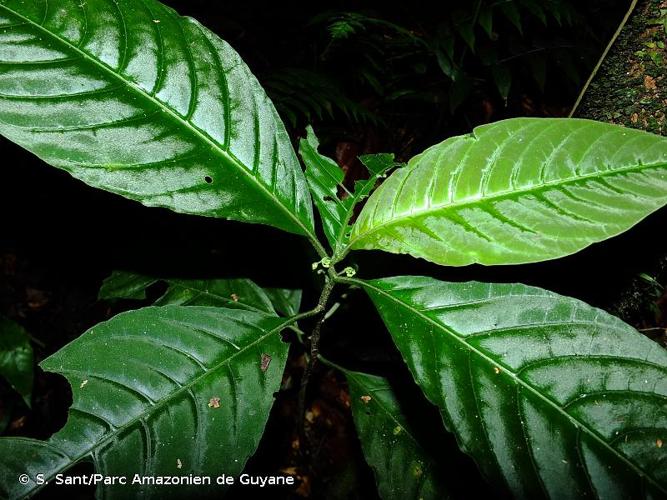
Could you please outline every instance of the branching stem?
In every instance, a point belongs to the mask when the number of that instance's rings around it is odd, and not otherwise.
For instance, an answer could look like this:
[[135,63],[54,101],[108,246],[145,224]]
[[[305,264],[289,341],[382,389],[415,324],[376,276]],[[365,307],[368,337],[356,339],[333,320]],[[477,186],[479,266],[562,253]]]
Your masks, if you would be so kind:
[[317,305],[313,310],[308,313],[303,313],[312,316],[317,315],[316,323],[310,336],[310,344],[308,361],[305,368],[301,381],[298,399],[298,430],[302,454],[306,448],[305,420],[307,388],[314,368],[318,360],[320,335],[322,326],[326,319],[326,307],[332,292],[337,282],[335,270],[330,268]]

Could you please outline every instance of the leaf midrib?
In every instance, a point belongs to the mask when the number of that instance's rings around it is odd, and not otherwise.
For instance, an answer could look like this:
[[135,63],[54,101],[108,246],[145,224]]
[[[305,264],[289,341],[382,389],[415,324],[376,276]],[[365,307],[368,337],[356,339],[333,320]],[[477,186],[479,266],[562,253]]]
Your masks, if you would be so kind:
[[[402,428],[404,432],[424,454],[426,453],[424,449],[416,438],[406,426],[406,424],[402,423],[384,404],[379,398],[372,398],[372,402],[379,407],[381,411],[389,417],[389,419]],[[367,388],[363,382],[361,382],[354,372],[348,371],[344,371],[346,376],[354,379],[355,383],[362,387]],[[377,389],[367,389],[371,392],[375,391]],[[380,390],[389,390],[384,388]]]
[[[639,477],[643,477],[661,492],[667,493],[667,490],[651,477],[648,472],[643,471],[603,439],[599,434],[584,423],[577,420],[563,409],[555,402],[543,394],[533,386],[517,376],[514,372],[505,365],[492,358],[468,343],[465,339],[458,335],[454,331],[435,321],[417,309],[368,282],[353,278],[341,278],[341,281],[346,281],[365,288],[369,288],[402,306],[443,332],[493,367],[501,364],[504,368],[502,372],[510,375],[516,384],[531,392],[541,400],[595,440],[634,471]],[[430,401],[437,406],[441,407],[436,402]]]
[[[441,211],[456,210],[471,206],[479,205],[498,200],[541,191],[549,188],[561,186],[587,180],[596,179],[628,173],[639,172],[645,170],[658,169],[667,167],[667,163],[656,163],[658,164],[633,166],[583,175],[573,176],[516,190],[499,192],[491,195],[473,199],[467,199],[462,202],[454,202],[437,205],[430,205],[424,209],[406,213],[398,217],[394,217],[370,229],[351,238],[343,252],[343,256],[351,250],[356,242],[376,233],[386,227],[398,224],[408,219],[422,216]],[[414,168],[422,167],[420,165]]]
[[[426,481],[426,480],[432,473],[431,469],[432,463],[425,450],[414,435],[410,431],[392,412],[390,412],[381,400],[377,398],[372,398],[372,402],[392,421],[401,428],[404,434],[413,442],[415,446],[425,457],[426,464],[429,468],[428,474],[422,476],[422,480],[418,482],[420,490]],[[355,372],[349,371],[344,371],[346,377],[351,378],[360,386],[366,388],[366,386],[360,381]],[[369,389],[369,392],[374,392],[375,390]],[[377,476],[376,479],[379,483],[379,479]],[[380,390],[387,390],[386,388]]]
[[[203,130],[186,120],[164,103],[136,85],[114,69],[80,48],[29,18],[0,3],[0,8],[12,15],[24,21],[39,31],[51,37],[95,66],[150,102],[171,117],[176,123],[185,128],[205,143],[221,157],[240,171],[262,190],[263,194],[282,210],[307,236],[315,238],[314,233],[290,209],[247,169],[243,165],[237,157],[230,151],[224,149]],[[181,19],[179,17],[178,21],[180,26]]]
[[[155,402],[155,404],[146,406],[147,410],[143,412],[123,425],[118,427],[93,445],[89,447],[83,452],[76,456],[72,457],[47,440],[46,443],[58,450],[68,458],[70,462],[54,471],[48,478],[51,478],[58,474],[67,470],[92,453],[93,451],[102,447],[112,440],[119,434],[124,431],[131,428],[147,416],[157,411],[158,412],[166,405],[175,398],[179,396],[184,392],[191,390],[193,386],[205,377],[219,370],[225,365],[229,364],[236,357],[285,328],[292,320],[288,317],[276,327],[234,353],[213,367],[203,372],[175,391],[170,393],[162,399]],[[46,484],[33,489],[21,498],[26,498],[41,490]],[[113,319],[131,314],[136,311],[129,311],[118,315]],[[262,313],[268,318],[278,319],[266,313]],[[170,306],[173,307],[188,307],[186,306]]]

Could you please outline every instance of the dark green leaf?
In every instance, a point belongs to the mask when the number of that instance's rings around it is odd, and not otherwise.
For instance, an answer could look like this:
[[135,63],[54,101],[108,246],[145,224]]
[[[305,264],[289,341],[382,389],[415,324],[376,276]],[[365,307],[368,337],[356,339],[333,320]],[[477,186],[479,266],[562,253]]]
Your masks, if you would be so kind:
[[171,279],[165,280],[169,287],[165,294],[156,301],[154,305],[213,306],[243,309],[266,313],[275,314],[272,303],[264,291],[251,280],[245,279],[193,280]]
[[459,70],[455,74],[453,83],[450,87],[448,92],[450,112],[453,114],[467,99],[471,93],[472,83],[469,77],[464,72]]
[[456,77],[457,70],[453,61],[442,49],[436,48],[435,52],[438,64],[442,72],[453,81]]
[[422,447],[404,416],[399,403],[391,387],[386,379],[368,374],[344,370],[349,386],[353,417],[366,459],[374,471],[380,495],[384,500],[423,499],[444,499],[450,496],[442,484],[442,476],[446,475],[448,471],[438,470],[429,453]]
[[667,458],[667,447],[661,447],[667,432],[667,352],[618,319],[580,301],[535,288],[517,284],[447,283],[420,277],[401,277],[364,282],[352,280],[364,287],[378,309],[413,376],[429,400],[440,407],[447,427],[456,434],[462,449],[473,457],[492,484],[505,485],[520,499],[545,495],[552,498],[628,498],[642,496],[657,498],[667,495],[667,470],[662,466]]
[[285,130],[275,110],[254,76],[230,46],[193,19],[181,17],[155,0],[107,0],[85,1],[55,0],[0,0],[0,133],[43,159],[89,184],[153,206],[163,206],[179,212],[267,224],[298,234],[313,234],[312,206],[303,175]]
[[126,299],[141,300],[146,299],[146,289],[157,282],[157,279],[135,273],[123,271],[113,271],[111,275],[105,279],[99,291],[98,298],[102,300]]
[[292,316],[298,313],[301,300],[301,290],[271,288],[263,289],[248,279],[189,280],[171,279],[166,281],[169,286],[167,292],[154,303],[160,305],[174,304],[179,305],[213,306],[237,308],[286,316]]
[[479,24],[480,24],[490,39],[493,37],[493,13],[492,6],[485,5],[481,7],[478,19]]
[[545,27],[547,24],[546,13],[538,1],[534,0],[522,0],[521,3],[527,11],[528,11],[534,16],[541,21],[541,22]]
[[532,75],[535,81],[538,85],[541,92],[544,92],[546,81],[546,62],[545,58],[539,55],[534,55],[536,56],[529,57],[528,61],[530,66]]
[[493,78],[499,93],[502,98],[506,102],[508,97],[512,81],[512,75],[508,67],[504,65],[499,64],[492,67],[492,72]]
[[463,39],[473,53],[475,52],[475,36],[473,27],[471,23],[466,22],[458,25],[456,27],[459,34]]
[[[68,467],[70,459],[63,451],[43,441],[19,437],[0,438],[0,452],[3,458],[0,462],[0,498],[16,500],[16,499],[25,498],[27,493],[36,489],[39,474],[45,474],[50,471],[64,469]],[[24,475],[28,476],[28,483],[24,484],[18,479]]]
[[263,290],[271,302],[274,310],[280,315],[288,317],[296,315],[300,311],[302,296],[302,290],[296,289],[264,288]]
[[[107,476],[160,475],[238,475],[258,444],[280,383],[288,349],[279,334],[285,321],[269,315],[244,310],[203,307],[164,306],[147,308],[125,313],[95,327],[41,363],[42,369],[64,375],[72,385],[73,401],[66,426],[50,438],[47,445],[36,445],[31,450],[14,439],[0,439],[3,467],[12,473],[0,475],[0,490],[11,491],[14,498],[37,492],[39,487],[33,482],[23,486],[17,485],[16,470],[39,471],[49,480],[82,460],[93,460],[97,472]],[[152,497],[206,495],[223,488],[214,484],[210,487],[193,485],[180,487],[148,486],[139,487],[103,486],[103,498]]]
[[32,393],[34,368],[33,363],[33,351],[29,341],[28,335],[24,329],[16,323],[6,318],[0,316],[0,376],[4,377],[9,383],[22,397],[28,406],[31,406],[31,397]]
[[521,16],[519,11],[513,0],[508,1],[500,2],[500,8],[505,17],[513,24],[520,33],[522,33],[522,29]]
[[163,279],[122,271],[114,271],[110,277],[106,279],[100,291],[100,298],[146,299],[146,287],[161,281],[165,282],[168,288],[162,296],[155,301],[155,305],[220,306],[221,307],[236,308],[286,316],[292,316],[298,313],[301,300],[301,290],[273,288],[263,289],[248,279],[221,279],[205,280],[183,279]]
[[557,64],[560,69],[568,78],[574,85],[579,86],[581,82],[581,77],[578,71],[574,60],[569,52],[565,51],[559,51],[558,55],[556,59]]
[[636,130],[586,120],[519,118],[478,127],[472,134],[451,138],[413,158],[406,167],[398,169],[379,187],[366,204],[353,227],[349,247],[355,249],[379,249],[397,253],[407,253],[439,264],[457,266],[478,263],[487,265],[527,263],[562,257],[625,231],[667,202],[667,138]]
[[377,176],[379,177],[385,174],[390,169],[397,165],[397,164],[392,153],[378,153],[374,154],[368,154],[360,156],[359,159],[373,176]]

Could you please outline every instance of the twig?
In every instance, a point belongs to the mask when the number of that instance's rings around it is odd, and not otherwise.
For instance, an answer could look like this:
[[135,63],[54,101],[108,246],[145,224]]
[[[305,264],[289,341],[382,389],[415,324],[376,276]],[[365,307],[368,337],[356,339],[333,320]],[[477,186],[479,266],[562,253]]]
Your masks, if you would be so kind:
[[611,48],[622,31],[635,8],[638,0],[632,0],[631,4],[619,26],[601,56],[581,91],[571,111],[567,117],[572,118],[581,102],[591,83],[595,77],[607,55]]

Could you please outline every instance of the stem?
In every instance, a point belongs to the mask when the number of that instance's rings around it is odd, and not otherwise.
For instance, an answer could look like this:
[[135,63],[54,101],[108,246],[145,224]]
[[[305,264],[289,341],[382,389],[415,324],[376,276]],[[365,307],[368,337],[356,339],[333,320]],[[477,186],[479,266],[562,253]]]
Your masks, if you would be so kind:
[[349,285],[358,286],[363,286],[364,282],[364,281],[354,278],[350,278],[342,276],[337,275],[334,281],[337,283],[344,283]]
[[575,113],[590,85],[596,75],[607,55],[613,45],[623,29],[636,6],[638,0],[632,0],[631,4],[619,26],[601,56],[581,91],[568,117],[571,118]]
[[300,388],[298,398],[298,429],[300,448],[303,454],[305,449],[306,439],[305,424],[306,402],[307,388],[314,368],[318,359],[320,335],[322,326],[326,318],[326,306],[332,291],[336,284],[336,280],[332,279],[335,275],[335,271],[330,269],[317,306],[310,312],[318,316],[310,338],[310,355],[301,380]]
[[326,250],[315,236],[309,233],[307,236],[308,239],[311,244],[320,258],[324,258],[328,257]]

